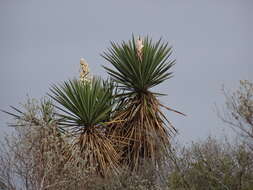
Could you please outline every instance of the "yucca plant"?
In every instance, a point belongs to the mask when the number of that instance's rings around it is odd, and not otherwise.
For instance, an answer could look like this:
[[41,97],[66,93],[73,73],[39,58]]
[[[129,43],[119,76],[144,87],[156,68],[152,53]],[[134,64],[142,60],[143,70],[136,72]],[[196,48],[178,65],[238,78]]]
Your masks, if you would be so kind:
[[58,85],[53,85],[51,89],[51,93],[50,97],[60,104],[55,106],[61,113],[56,114],[60,117],[58,124],[66,130],[73,138],[73,145],[72,150],[75,150],[79,152],[81,157],[86,163],[86,170],[93,171],[103,176],[107,175],[107,172],[117,170],[118,154],[114,148],[111,140],[106,136],[104,132],[110,120],[114,105],[113,100],[113,87],[111,83],[107,81],[103,81],[100,79],[94,78],[91,80],[70,80]]
[[107,134],[112,138],[120,139],[125,142],[120,144],[119,149],[121,149],[123,144],[124,156],[122,161],[128,165],[133,171],[137,171],[143,160],[151,160],[154,165],[158,164],[162,154],[161,153],[167,149],[169,145],[169,138],[177,131],[165,116],[161,110],[161,107],[182,114],[182,113],[161,104],[156,96],[162,95],[151,91],[151,88],[159,84],[172,77],[171,67],[175,64],[175,60],[169,60],[173,49],[167,45],[169,43],[164,43],[160,40],[154,44],[147,36],[144,40],[132,38],[132,40],[119,44],[112,42],[111,47],[102,55],[107,61],[111,63],[114,68],[104,66],[109,75],[118,83],[119,87],[122,91],[118,96],[121,98],[120,108],[115,116],[115,120],[121,120],[124,122],[112,124]]

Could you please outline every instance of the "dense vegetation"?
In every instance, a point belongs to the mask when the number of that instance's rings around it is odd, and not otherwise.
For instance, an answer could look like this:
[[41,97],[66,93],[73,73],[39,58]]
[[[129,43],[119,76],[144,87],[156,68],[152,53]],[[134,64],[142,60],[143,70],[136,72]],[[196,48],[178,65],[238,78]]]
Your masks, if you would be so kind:
[[133,38],[128,42],[122,42],[121,44],[111,43],[111,47],[102,55],[112,66],[104,66],[111,79],[105,80],[90,75],[87,63],[81,58],[81,70],[79,80],[75,79],[51,86],[48,96],[39,101],[29,98],[21,110],[12,106],[13,112],[3,111],[13,116],[15,120],[12,126],[15,127],[15,133],[6,137],[2,142],[0,160],[0,189],[52,190],[57,189],[150,189],[215,189],[249,190],[253,189],[253,84],[248,81],[241,81],[239,89],[233,93],[224,92],[226,99],[226,112],[217,114],[222,120],[236,131],[237,137],[235,143],[225,139],[219,140],[209,136],[205,141],[194,142],[189,146],[185,146],[175,141],[176,129],[161,111],[162,107],[184,116],[184,114],[160,103],[158,98],[161,94],[151,91],[151,88],[163,82],[172,76],[171,68],[176,62],[170,59],[172,48],[160,40],[155,43],[147,37],[143,40]]

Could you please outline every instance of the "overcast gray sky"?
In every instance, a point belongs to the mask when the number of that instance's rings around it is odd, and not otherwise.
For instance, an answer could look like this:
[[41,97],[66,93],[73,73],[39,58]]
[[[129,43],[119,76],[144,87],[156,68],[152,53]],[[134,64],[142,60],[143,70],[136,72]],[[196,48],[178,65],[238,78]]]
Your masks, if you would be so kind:
[[[166,112],[167,116],[179,130],[181,139],[187,142],[205,137],[210,134],[221,135],[223,125],[217,118],[214,103],[223,104],[224,100],[221,90],[223,84],[229,89],[235,89],[240,79],[253,80],[253,0],[141,0],[71,0],[0,0],[0,84],[1,88],[0,99],[0,108],[7,110],[9,105],[17,106],[26,99],[26,94],[35,98],[40,98],[46,94],[51,83],[55,83],[78,76],[79,62],[80,57],[84,57],[88,61],[92,74],[107,76],[100,65],[107,64],[99,54],[109,47],[109,41],[130,40],[132,32],[136,35],[148,35],[155,39],[161,37],[172,45],[174,49],[173,57],[178,61],[174,69],[174,78],[159,86],[156,90],[168,94],[167,97],[162,98],[162,102],[189,115],[184,118],[173,113]],[[0,120],[1,132],[7,131],[6,122],[11,121],[9,117],[0,112]]]

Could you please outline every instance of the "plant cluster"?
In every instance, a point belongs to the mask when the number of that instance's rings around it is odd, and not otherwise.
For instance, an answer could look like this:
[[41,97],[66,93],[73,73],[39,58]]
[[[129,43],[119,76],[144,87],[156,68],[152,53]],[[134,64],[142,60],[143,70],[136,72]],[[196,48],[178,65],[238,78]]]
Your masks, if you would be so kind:
[[253,85],[250,81],[241,81],[239,90],[231,94],[225,92],[226,102],[226,111],[220,118],[235,129],[240,138],[239,143],[231,143],[227,141],[219,141],[211,137],[204,141],[194,142],[189,146],[177,146],[172,140],[177,131],[161,110],[163,108],[184,115],[184,114],[160,103],[158,96],[163,95],[150,90],[155,86],[172,77],[171,67],[175,64],[175,60],[170,60],[172,50],[167,43],[158,42],[154,43],[147,37],[143,40],[133,38],[128,42],[122,42],[121,44],[111,43],[111,47],[103,53],[103,57],[112,65],[104,67],[111,78],[105,80],[90,75],[88,65],[84,59],[80,59],[80,78],[66,81],[59,84],[52,85],[48,97],[43,99],[39,102],[29,98],[21,110],[11,106],[15,112],[2,111],[14,117],[15,121],[11,126],[15,128],[15,133],[11,136],[6,136],[0,147],[0,189],[9,190],[25,189],[30,190],[77,190],[81,189],[108,190],[118,189],[133,190],[168,190],[172,189],[185,190],[213,190],[251,190],[253,186],[253,145],[252,131],[253,111],[252,107]]
[[[54,105],[48,103],[42,105],[43,121],[48,123],[42,123],[36,117],[28,119],[26,114],[22,111],[14,107],[11,108],[18,113],[5,112],[24,122],[32,122],[32,124],[43,128],[43,137],[47,139],[51,134],[56,135],[60,142],[64,141],[64,145],[60,149],[60,155],[64,155],[63,166],[69,162],[76,162],[81,157],[85,162],[85,169],[91,173],[105,177],[113,173],[118,173],[121,167],[125,167],[134,172],[138,171],[145,161],[149,161],[154,166],[158,166],[163,155],[166,151],[170,143],[170,139],[177,131],[161,110],[162,107],[180,114],[182,113],[161,104],[158,99],[159,93],[152,92],[151,88],[159,84],[172,77],[171,67],[175,64],[175,60],[169,60],[173,49],[160,40],[154,43],[151,39],[147,37],[143,39],[134,37],[128,42],[123,42],[119,44],[112,42],[111,47],[101,55],[114,67],[104,66],[110,78],[106,80],[97,77],[91,76],[88,65],[83,58],[80,61],[80,78],[66,81],[60,84],[52,85],[48,94],[50,98],[54,101]],[[42,147],[42,153],[45,149],[53,150],[49,143],[47,147]]]

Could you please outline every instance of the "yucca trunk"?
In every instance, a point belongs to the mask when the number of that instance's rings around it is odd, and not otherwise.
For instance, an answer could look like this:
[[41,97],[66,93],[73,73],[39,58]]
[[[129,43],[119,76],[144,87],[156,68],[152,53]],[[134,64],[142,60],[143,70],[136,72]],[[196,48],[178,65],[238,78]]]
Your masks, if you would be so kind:
[[106,176],[108,174],[112,171],[116,172],[118,168],[117,164],[119,160],[119,157],[110,139],[105,136],[100,130],[92,128],[92,129],[85,130],[80,136],[75,144],[75,147],[79,147],[80,155],[84,161],[85,165],[85,168],[91,173],[93,173],[98,174],[102,176]]
[[151,93],[145,94],[140,94],[124,103],[126,108],[117,113],[118,119],[120,118],[124,122],[113,124],[110,128],[109,136],[118,140],[115,142],[121,142],[118,145],[118,149],[123,149],[122,163],[127,164],[133,171],[137,171],[140,166],[141,166],[143,161],[149,160],[155,165],[159,164],[163,151],[165,151],[169,144],[169,140],[171,132],[177,132],[173,126],[167,127],[164,122],[164,119],[166,119],[160,109],[160,104],[157,98]]

